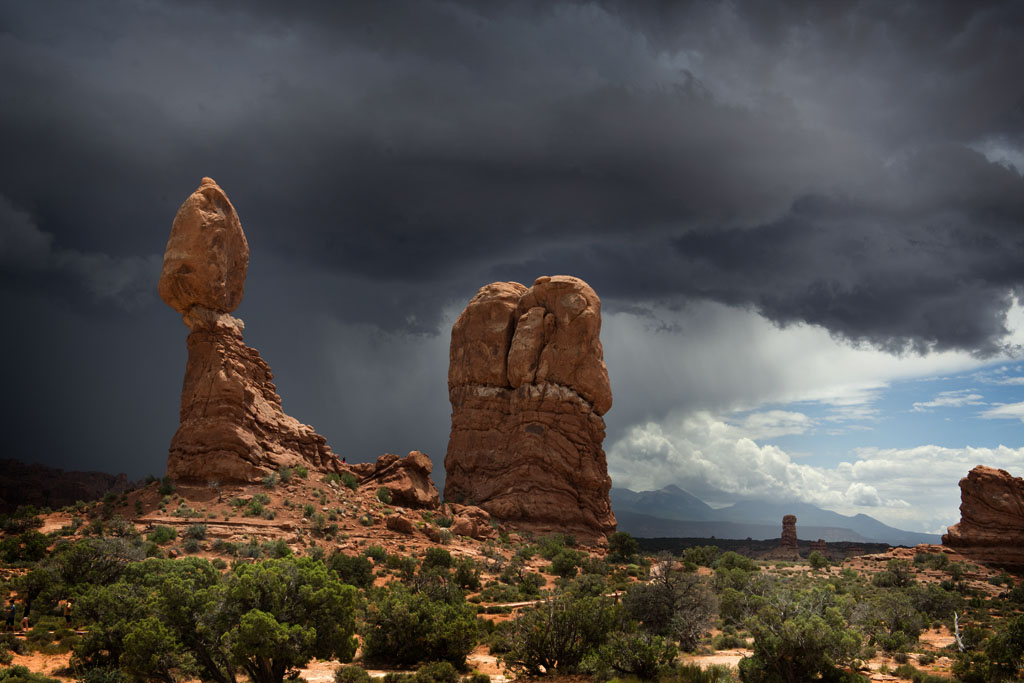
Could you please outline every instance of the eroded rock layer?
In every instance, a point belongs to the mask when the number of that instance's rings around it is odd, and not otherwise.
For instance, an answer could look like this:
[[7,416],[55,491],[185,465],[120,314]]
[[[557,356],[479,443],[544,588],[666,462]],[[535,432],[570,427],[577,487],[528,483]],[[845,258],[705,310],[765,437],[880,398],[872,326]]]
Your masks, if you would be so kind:
[[1012,476],[1004,470],[978,465],[959,481],[961,492],[961,521],[949,528],[942,538],[943,544],[976,559],[1011,568],[1024,569],[1024,479]]
[[453,326],[450,351],[449,392],[452,409],[452,426],[446,458],[445,500],[475,504],[497,519],[525,523],[539,529],[567,529],[589,536],[602,536],[616,529],[609,498],[610,485],[602,443],[606,432],[602,416],[611,406],[612,398],[600,340],[600,299],[584,281],[568,276],[541,277],[529,289],[518,283],[494,283],[481,288]]
[[314,470],[337,470],[337,461],[325,439],[310,428],[284,413],[269,367],[254,349],[244,345],[242,321],[227,314],[241,303],[249,250],[236,212],[224,193],[212,179],[204,178],[201,185],[183,204],[175,218],[164,261],[159,290],[165,302],[180,313],[189,329],[188,358],[181,399],[180,426],[172,439],[168,460],[168,475],[176,479],[196,481],[255,481],[284,466],[303,465]]

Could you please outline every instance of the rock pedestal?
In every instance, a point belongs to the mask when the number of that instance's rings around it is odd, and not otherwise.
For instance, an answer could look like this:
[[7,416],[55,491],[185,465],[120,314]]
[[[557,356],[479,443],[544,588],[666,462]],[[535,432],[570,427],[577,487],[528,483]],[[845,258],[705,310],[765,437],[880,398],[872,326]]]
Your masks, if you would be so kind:
[[226,195],[212,179],[204,178],[199,188],[186,199],[175,218],[165,254],[158,292],[166,303],[180,313],[190,332],[187,342],[188,358],[182,392],[179,428],[171,440],[167,474],[178,480],[205,482],[255,481],[284,466],[302,465],[315,470],[336,471],[337,459],[324,439],[310,427],[285,414],[269,367],[255,350],[244,345],[242,321],[229,315],[242,301],[249,249],[237,215]]
[[797,517],[794,515],[784,515],[782,522],[782,529],[779,548],[783,550],[798,550],[798,542],[796,528]]
[[510,520],[539,531],[564,530],[590,537],[602,537],[616,529],[609,498],[610,483],[602,444],[606,429],[602,416],[611,406],[612,398],[600,340],[600,299],[584,281],[568,276],[539,277],[530,289],[513,282],[496,282],[480,289],[453,326],[450,351],[449,394],[452,407],[452,427],[445,462],[446,473],[445,500],[478,506],[498,520]]
[[961,491],[961,522],[950,527],[942,538],[942,543],[974,559],[1017,570],[1024,569],[1024,479],[1010,475],[1007,471],[979,465],[972,469],[959,483]]

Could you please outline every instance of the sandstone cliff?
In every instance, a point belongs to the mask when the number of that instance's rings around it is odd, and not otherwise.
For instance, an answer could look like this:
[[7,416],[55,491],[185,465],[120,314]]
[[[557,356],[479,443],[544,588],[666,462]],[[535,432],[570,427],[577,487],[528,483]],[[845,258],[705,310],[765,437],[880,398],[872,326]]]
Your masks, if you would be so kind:
[[961,522],[950,527],[942,539],[943,544],[973,558],[1002,566],[1019,569],[1024,568],[1024,479],[1012,476],[1004,470],[978,465],[959,481],[961,492]]
[[325,440],[310,427],[285,414],[269,367],[254,349],[244,345],[242,321],[229,315],[241,303],[249,254],[248,245],[235,209],[219,186],[211,178],[204,178],[200,187],[185,200],[175,217],[165,255],[158,291],[165,302],[181,314],[190,331],[187,342],[188,356],[181,401],[180,426],[171,441],[167,472],[172,478],[195,481],[255,481],[283,466],[303,465],[313,470],[336,471],[338,462]]
[[477,505],[499,520],[509,520],[540,530],[567,530],[590,537],[608,534],[616,527],[609,500],[610,482],[602,444],[606,430],[602,415],[611,407],[612,397],[599,336],[601,323],[600,299],[584,281],[568,276],[539,277],[531,288],[512,282],[493,283],[480,289],[453,326],[450,351],[449,394],[452,407],[452,426],[446,458],[445,500]]

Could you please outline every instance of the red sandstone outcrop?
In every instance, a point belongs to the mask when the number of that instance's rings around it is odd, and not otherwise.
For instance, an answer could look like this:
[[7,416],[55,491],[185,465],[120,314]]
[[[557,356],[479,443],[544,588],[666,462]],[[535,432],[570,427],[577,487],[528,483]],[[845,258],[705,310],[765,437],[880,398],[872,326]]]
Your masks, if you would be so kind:
[[432,462],[428,456],[418,451],[412,451],[404,458],[390,453],[379,456],[376,463],[367,463],[349,466],[348,469],[361,478],[360,484],[369,484],[385,487],[390,491],[392,503],[400,506],[422,508],[434,508],[439,505],[440,497],[439,492],[430,477],[432,470]]
[[452,533],[477,539],[494,538],[497,534],[490,524],[490,515],[484,510],[478,507],[455,504],[451,504],[451,508],[454,514],[452,523],[449,527]]
[[1012,476],[1004,470],[978,465],[959,481],[961,492],[961,522],[950,527],[942,538],[943,544],[975,559],[1013,568],[1024,568],[1024,479]]
[[269,367],[254,349],[246,346],[242,338],[243,322],[229,315],[242,301],[249,249],[237,215],[226,195],[212,179],[204,178],[199,188],[186,199],[175,218],[165,254],[159,289],[162,299],[181,314],[189,329],[187,366],[183,386],[179,428],[171,441],[167,474],[176,479],[195,481],[255,481],[284,466],[303,465],[313,470],[336,471],[337,461],[325,439],[310,428],[284,413]]
[[480,289],[453,326],[450,351],[449,394],[452,407],[452,427],[446,458],[445,500],[475,504],[499,520],[512,520],[539,530],[566,530],[592,537],[614,532],[616,521],[609,502],[610,480],[602,447],[606,427],[601,416],[611,407],[612,397],[599,336],[601,324],[600,299],[584,281],[568,276],[539,277],[529,289],[518,283],[493,283]]
[[794,515],[784,515],[782,522],[782,530],[779,547],[780,549],[797,551],[798,547],[798,540],[796,530],[797,517]]

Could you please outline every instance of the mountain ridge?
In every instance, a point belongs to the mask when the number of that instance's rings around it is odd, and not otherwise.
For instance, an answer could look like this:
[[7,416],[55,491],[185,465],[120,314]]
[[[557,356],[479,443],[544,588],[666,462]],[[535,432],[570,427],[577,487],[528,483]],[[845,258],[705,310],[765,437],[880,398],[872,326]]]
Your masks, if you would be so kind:
[[[782,516],[793,513],[798,517],[797,532],[799,537],[812,540],[820,538],[829,541],[878,542],[899,545],[935,544],[941,540],[938,535],[902,530],[888,525],[866,514],[847,516],[803,502],[780,503],[771,501],[743,500],[723,508],[712,508],[695,496],[673,484],[658,490],[638,492],[614,486],[611,490],[612,504],[619,521],[619,529],[640,537],[659,536],[741,538],[772,538],[780,535]],[[765,524],[768,519],[779,522]]]

